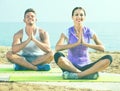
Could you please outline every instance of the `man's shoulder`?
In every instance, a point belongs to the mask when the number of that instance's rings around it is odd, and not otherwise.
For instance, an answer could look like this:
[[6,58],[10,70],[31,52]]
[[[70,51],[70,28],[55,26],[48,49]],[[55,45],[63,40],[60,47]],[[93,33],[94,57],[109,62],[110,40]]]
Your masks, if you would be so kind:
[[46,31],[44,29],[38,28],[39,33],[45,33]]
[[23,34],[23,29],[21,29],[14,34],[15,36]]

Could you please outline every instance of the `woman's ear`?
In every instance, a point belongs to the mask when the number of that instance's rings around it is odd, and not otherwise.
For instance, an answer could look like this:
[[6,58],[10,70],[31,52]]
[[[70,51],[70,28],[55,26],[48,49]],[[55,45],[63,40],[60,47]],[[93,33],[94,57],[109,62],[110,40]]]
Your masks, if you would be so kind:
[[71,16],[71,17],[73,21],[73,16]]
[[25,22],[25,19],[23,19],[23,22]]
[[86,18],[85,15],[83,20],[87,19]]

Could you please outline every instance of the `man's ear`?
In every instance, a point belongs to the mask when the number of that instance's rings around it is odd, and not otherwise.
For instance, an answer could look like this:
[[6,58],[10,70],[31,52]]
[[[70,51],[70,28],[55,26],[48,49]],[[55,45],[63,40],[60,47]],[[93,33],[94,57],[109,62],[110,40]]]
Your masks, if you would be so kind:
[[37,17],[36,20],[37,22]]

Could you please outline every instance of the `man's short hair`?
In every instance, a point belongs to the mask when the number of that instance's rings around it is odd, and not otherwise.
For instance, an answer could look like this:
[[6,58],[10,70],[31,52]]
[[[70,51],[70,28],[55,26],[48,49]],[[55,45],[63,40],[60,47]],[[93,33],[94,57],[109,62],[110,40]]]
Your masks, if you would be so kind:
[[35,10],[31,8],[29,8],[25,11],[24,16],[25,18],[25,15],[29,12],[34,12],[32,13],[36,14]]

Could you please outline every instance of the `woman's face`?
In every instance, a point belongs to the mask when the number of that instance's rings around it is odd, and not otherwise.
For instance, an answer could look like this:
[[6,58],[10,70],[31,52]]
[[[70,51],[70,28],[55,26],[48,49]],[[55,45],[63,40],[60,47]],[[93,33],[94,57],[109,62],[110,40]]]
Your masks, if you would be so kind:
[[83,10],[81,9],[76,9],[74,12],[73,16],[72,17],[73,20],[75,24],[79,24],[83,23],[84,19],[85,19],[85,15]]

